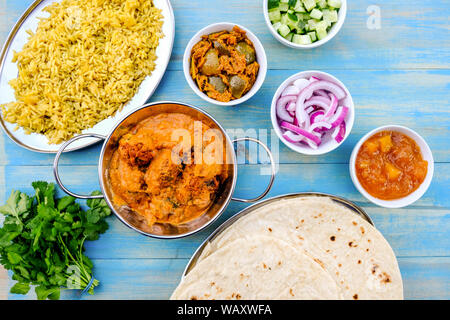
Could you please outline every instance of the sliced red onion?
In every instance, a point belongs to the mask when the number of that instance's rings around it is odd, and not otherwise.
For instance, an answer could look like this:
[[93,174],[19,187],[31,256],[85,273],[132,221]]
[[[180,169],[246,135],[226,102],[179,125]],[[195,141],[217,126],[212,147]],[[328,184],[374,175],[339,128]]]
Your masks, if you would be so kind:
[[311,106],[318,106],[328,110],[332,102],[331,100],[320,96],[314,96],[308,100],[304,103],[304,107],[305,109]]
[[313,142],[309,140],[306,140],[306,142],[309,146],[310,147],[315,150],[319,149],[318,148],[318,145],[317,145]]
[[277,116],[281,119],[286,121],[293,122],[294,118],[290,115],[289,114],[286,109],[286,104],[292,102],[290,101],[294,101],[297,97],[293,95],[289,95],[291,96],[286,96],[279,99],[276,106]]
[[296,105],[295,101],[293,101],[288,104],[287,105],[286,109],[291,113],[295,113]]
[[317,90],[313,93],[317,96],[321,96],[326,98],[329,99],[329,95],[325,92],[327,91],[321,90]]
[[284,120],[281,124],[281,127],[287,130],[289,130],[295,133],[303,136],[308,139],[312,141],[317,145],[320,145],[321,141],[321,139],[315,135],[299,127],[285,121]]
[[332,128],[336,128],[337,127],[344,121],[346,116],[347,116],[349,110],[348,107],[344,106],[340,106],[337,110],[335,115],[327,121],[332,124]]
[[293,95],[298,96],[299,92],[300,94],[301,89],[300,89],[294,85],[290,85],[285,89],[281,95],[282,97],[290,95]]
[[330,94],[331,98],[331,102],[329,106],[327,111],[324,116],[323,119],[327,119],[334,115],[338,106],[338,101],[337,97],[333,94]]
[[294,81],[293,85],[300,89],[301,90],[302,90],[307,87],[310,83],[307,79],[301,78],[302,79],[298,79]]
[[276,107],[277,114],[280,121],[280,127],[286,131],[283,134],[283,138],[290,143],[299,143],[307,145],[313,149],[317,149],[325,135],[330,133],[333,139],[340,143],[345,138],[346,126],[345,119],[349,112],[349,108],[345,106],[339,106],[339,101],[347,96],[345,92],[340,86],[329,81],[325,81],[313,76],[308,79],[298,79],[290,85],[286,87],[278,101]]
[[330,82],[320,80],[322,81],[316,81],[312,83],[307,87],[301,91],[299,96],[296,102],[296,116],[298,119],[300,124],[303,124],[302,120],[305,116],[305,107],[304,105],[305,101],[311,98],[315,90],[325,90],[329,91],[335,95],[339,100],[345,97],[346,95],[344,90],[335,84]]
[[283,135],[284,138],[288,141],[292,143],[297,143],[305,139],[305,137],[294,133],[291,131],[286,131]]
[[317,121],[319,122],[314,123],[310,126],[309,131],[312,132],[314,131],[318,132],[323,131],[319,129],[321,129],[326,128],[327,130],[331,129],[331,124],[330,124],[327,122],[321,121]]
[[312,107],[308,107],[307,110],[308,114],[310,115],[315,112],[318,111],[323,111],[325,110],[321,107],[311,106]]
[[317,111],[313,112],[310,116],[310,120],[311,124],[315,124],[313,123],[317,122],[316,119],[317,117],[322,116],[324,115],[324,111],[318,110],[320,111]]
[[344,120],[340,125],[340,126],[335,129],[332,134],[332,138],[336,140],[336,142],[341,143],[343,140],[345,136],[346,132],[346,124]]

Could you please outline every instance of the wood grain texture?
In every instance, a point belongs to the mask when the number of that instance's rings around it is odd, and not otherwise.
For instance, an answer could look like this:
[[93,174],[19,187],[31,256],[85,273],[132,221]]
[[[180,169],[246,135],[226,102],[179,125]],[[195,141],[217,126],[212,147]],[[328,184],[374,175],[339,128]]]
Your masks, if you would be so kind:
[[[404,282],[406,299],[450,299],[450,118],[450,39],[448,14],[450,7],[448,0],[381,0],[374,2],[370,0],[348,1],[347,19],[340,33],[331,41],[322,47],[313,50],[299,51],[287,48],[276,41],[267,29],[262,13],[262,0],[253,0],[243,3],[239,0],[172,0],[176,19],[176,37],[171,61],[163,80],[150,101],[177,100],[199,106],[211,114],[227,129],[261,129],[269,133],[268,142],[280,163],[278,175],[270,196],[294,192],[309,191],[325,192],[346,197],[363,207],[392,246],[398,258]],[[219,221],[205,231],[186,239],[163,241],[143,237],[130,230],[113,217],[109,218],[110,230],[97,241],[87,243],[87,253],[94,260],[96,277],[102,282],[94,297],[81,297],[88,299],[167,299],[177,284],[188,260],[199,245],[218,225],[245,207],[243,204],[231,203]],[[356,121],[351,135],[339,149],[325,156],[309,157],[293,153],[276,138],[270,139],[271,124],[269,110],[274,92],[285,79],[294,73],[306,70],[322,70],[333,74],[345,84],[351,93],[356,107]],[[266,80],[261,89],[252,99],[235,108],[223,108],[206,103],[195,95],[186,83],[182,70],[182,58],[186,44],[200,28],[217,21],[229,21],[241,24],[254,32],[264,45],[268,58],[269,68]],[[354,187],[348,174],[348,160],[355,143],[369,130],[385,124],[399,124],[408,126],[422,135],[431,147],[436,163],[435,174],[432,184],[423,198],[408,208],[393,210],[376,207],[363,198]],[[0,203],[4,201],[13,188],[31,193],[31,182],[38,179],[53,181],[51,166],[54,156],[29,152],[10,141],[4,134],[0,132]],[[86,193],[99,188],[96,167],[101,145],[96,145],[82,151],[64,155],[61,162],[63,181],[75,192]],[[260,165],[240,165],[236,196],[251,197],[262,191],[269,178],[260,174]],[[33,0],[0,0],[0,43],[4,40],[17,19]],[[369,30],[366,26],[368,5],[378,5],[381,10],[381,30]],[[12,281],[6,281],[0,269],[0,298],[6,296]],[[69,299],[79,299],[78,293],[65,292],[62,297]],[[10,299],[36,298],[32,293],[26,297],[9,294]]]

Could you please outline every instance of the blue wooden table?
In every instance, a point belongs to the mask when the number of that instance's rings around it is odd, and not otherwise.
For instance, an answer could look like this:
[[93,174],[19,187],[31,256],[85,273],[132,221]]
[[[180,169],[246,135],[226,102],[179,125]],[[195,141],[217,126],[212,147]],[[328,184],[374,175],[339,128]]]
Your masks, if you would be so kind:
[[[279,143],[279,172],[270,196],[303,191],[319,191],[343,196],[363,207],[392,246],[398,258],[404,282],[405,297],[409,299],[450,299],[450,293],[450,69],[450,2],[446,0],[365,0],[349,1],[347,19],[341,31],[332,41],[320,48],[307,51],[299,51],[285,47],[274,39],[265,25],[261,0],[198,0],[194,1],[172,0],[176,21],[176,38],[171,62],[161,84],[150,101],[167,100],[179,100],[201,107],[217,118],[225,128],[260,129],[270,130],[271,126],[269,108],[275,90],[288,76],[303,70],[321,70],[331,73],[344,82],[352,94],[356,108],[356,121],[351,135],[339,149],[325,156],[313,157],[296,154],[274,139],[267,139],[274,150]],[[244,204],[232,203],[220,220],[204,232],[181,240],[163,241],[146,238],[128,229],[112,216],[109,220],[111,227],[98,241],[87,244],[87,254],[94,260],[96,277],[102,282],[91,299],[167,299],[178,282],[186,264],[197,247],[223,221],[244,208]],[[259,37],[265,47],[268,58],[269,68],[266,80],[260,91],[246,103],[234,108],[217,107],[206,103],[194,94],[185,81],[182,70],[182,57],[187,41],[202,27],[218,21],[230,21],[247,27]],[[430,188],[421,200],[404,209],[384,209],[373,205],[360,195],[351,182],[348,170],[348,161],[353,147],[360,138],[371,129],[386,124],[401,124],[416,130],[424,137],[432,149],[436,165],[435,175]],[[38,179],[53,181],[51,166],[54,156],[30,152],[17,146],[1,132],[0,137],[0,202],[3,203],[13,188],[31,192],[31,182]],[[62,159],[62,178],[77,193],[99,189],[96,168],[100,145],[66,155]],[[250,197],[263,190],[268,177],[260,174],[260,165],[240,165],[236,196]],[[4,42],[11,27],[32,0],[0,0],[0,42]],[[13,282],[2,269],[0,275],[0,298],[19,299],[24,297],[7,294]],[[379,7],[381,15],[381,29],[368,28],[368,8],[372,4]],[[62,298],[78,298],[78,294],[66,292]]]

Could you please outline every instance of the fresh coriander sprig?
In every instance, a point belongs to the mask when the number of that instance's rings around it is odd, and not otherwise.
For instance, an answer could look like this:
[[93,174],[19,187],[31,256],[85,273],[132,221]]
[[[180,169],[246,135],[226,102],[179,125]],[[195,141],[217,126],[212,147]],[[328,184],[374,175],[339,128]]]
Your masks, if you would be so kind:
[[[32,197],[18,191],[13,191],[5,205],[0,207],[0,212],[6,216],[3,225],[0,229],[0,263],[7,269],[13,271],[12,279],[18,281],[11,289],[11,293],[25,294],[29,292],[31,285],[34,285],[38,299],[60,299],[60,288],[75,289],[84,289],[89,285],[88,293],[94,294],[94,287],[99,286],[99,281],[94,279],[91,284],[93,264],[90,259],[83,253],[85,240],[95,240],[109,228],[105,218],[110,215],[111,211],[103,199],[87,200],[89,210],[83,211],[73,197],[64,197],[60,199],[55,199],[55,184],[39,181],[32,184],[36,194]],[[71,286],[74,279],[78,286]]]

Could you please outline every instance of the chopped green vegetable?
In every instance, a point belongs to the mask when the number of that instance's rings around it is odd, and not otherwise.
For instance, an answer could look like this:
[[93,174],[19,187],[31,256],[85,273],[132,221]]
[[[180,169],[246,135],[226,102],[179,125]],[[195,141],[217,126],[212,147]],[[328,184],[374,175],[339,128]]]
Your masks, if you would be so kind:
[[339,8],[340,8],[342,4],[341,1],[342,0],[328,0],[328,4],[330,7]]
[[312,42],[311,37],[308,35],[299,35],[295,34],[292,41],[297,44],[305,45],[313,43]]
[[285,24],[281,24],[279,28],[278,27],[278,32],[279,32],[281,36],[285,37],[286,36],[290,33],[290,31],[289,27]]
[[292,33],[287,34],[284,38],[289,41],[292,42],[292,41],[294,34],[295,33],[290,32]]
[[305,8],[306,8],[307,11],[311,11],[316,5],[316,4],[315,0],[302,0]]
[[317,9],[313,9],[310,14],[311,17],[318,20],[322,18],[323,14],[322,11],[321,11]]
[[[32,184],[36,194],[31,197],[18,191],[13,191],[6,204],[0,207],[0,213],[6,216],[3,225],[0,229],[0,263],[7,269],[13,271],[13,280],[18,280],[9,292],[16,294],[28,294],[31,285],[36,286],[35,291],[38,299],[60,299],[60,288],[77,289],[85,289],[93,277],[92,272],[93,264],[84,253],[84,240],[97,240],[100,234],[104,233],[109,227],[105,219],[111,212],[104,199],[87,200],[88,210],[84,212],[72,197],[64,197],[60,199],[55,199],[55,184],[39,181]],[[99,281],[94,279],[88,291],[90,295],[94,293],[94,287],[99,286]]]
[[279,22],[281,19],[281,12],[278,10],[274,10],[276,11],[271,11],[268,13],[269,17],[269,19],[270,19],[272,23]]
[[316,41],[317,39],[316,33],[313,31],[314,32],[309,32],[308,34],[310,37],[312,42]]
[[302,2],[299,0],[298,0],[295,6],[294,7],[294,11],[297,12],[306,12],[305,8],[303,6]]
[[327,36],[330,29],[338,20],[338,11],[342,4],[341,0],[265,0],[268,1],[269,18],[274,28],[281,36],[290,41],[300,44],[309,44],[308,37],[294,37],[300,35],[308,36],[312,43],[323,39]]
[[279,6],[279,10],[283,12],[287,12],[289,9],[289,7],[288,3],[280,3]]
[[327,33],[326,29],[324,29],[318,28],[320,29],[316,29],[317,38],[320,40],[324,39],[327,35]]
[[280,3],[280,1],[278,0],[268,0],[268,9],[270,10],[275,8],[279,8],[278,7]]

